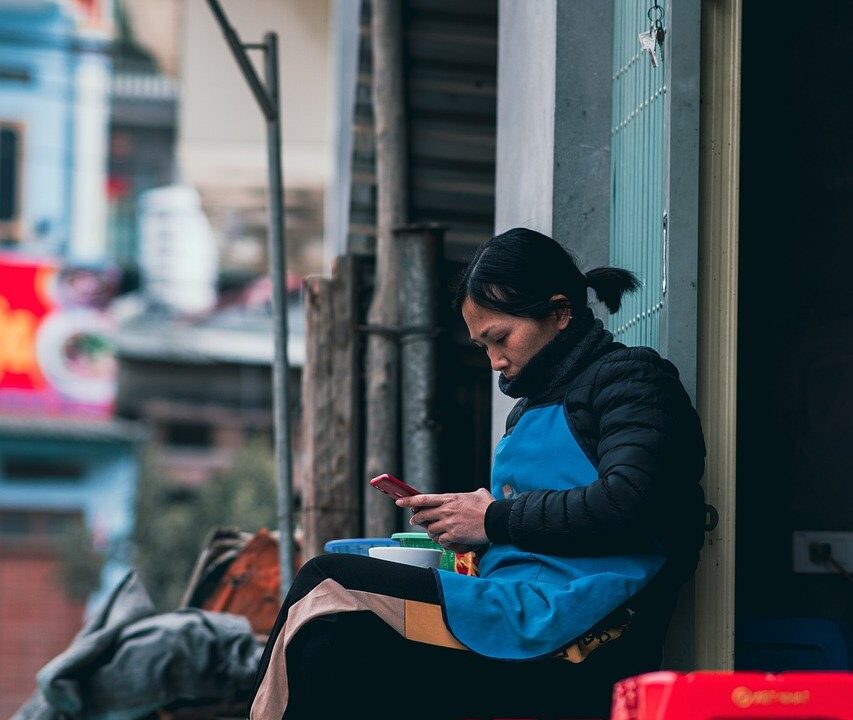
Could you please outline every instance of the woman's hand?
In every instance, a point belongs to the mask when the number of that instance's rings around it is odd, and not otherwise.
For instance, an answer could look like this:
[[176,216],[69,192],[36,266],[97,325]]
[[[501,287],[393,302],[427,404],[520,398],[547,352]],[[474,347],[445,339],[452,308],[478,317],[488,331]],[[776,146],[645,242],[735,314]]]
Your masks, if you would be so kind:
[[484,522],[486,510],[494,499],[488,490],[482,488],[472,493],[424,494],[400,498],[396,502],[397,506],[411,508],[413,513],[409,523],[423,526],[431,538],[446,548],[458,552],[466,552],[472,550],[474,546],[488,544],[489,540],[486,534]]

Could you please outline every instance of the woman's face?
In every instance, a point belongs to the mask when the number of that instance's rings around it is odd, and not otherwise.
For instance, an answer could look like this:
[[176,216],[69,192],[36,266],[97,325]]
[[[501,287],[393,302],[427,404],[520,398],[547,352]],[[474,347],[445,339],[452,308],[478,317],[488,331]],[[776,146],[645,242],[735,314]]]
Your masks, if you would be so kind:
[[[468,296],[463,302],[461,310],[473,343],[485,349],[490,361],[492,370],[501,373],[509,379],[513,379],[529,360],[561,331],[567,327],[571,319],[570,311],[566,310],[550,314],[546,318],[538,319],[519,317],[489,309],[477,304]],[[555,295],[550,299],[555,300],[564,296]]]

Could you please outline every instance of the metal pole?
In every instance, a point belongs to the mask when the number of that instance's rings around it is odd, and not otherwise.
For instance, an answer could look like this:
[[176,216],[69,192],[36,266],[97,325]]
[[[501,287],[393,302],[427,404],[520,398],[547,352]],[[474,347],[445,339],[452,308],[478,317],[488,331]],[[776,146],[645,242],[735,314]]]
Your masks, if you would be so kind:
[[284,242],[284,193],[281,160],[281,117],[279,97],[278,58],[278,40],[275,32],[265,34],[265,76],[267,88],[276,112],[273,118],[267,120],[267,135],[269,186],[269,261],[273,284],[273,311],[275,327],[275,358],[273,378],[274,397],[276,466],[277,470],[279,545],[280,550],[281,596],[283,600],[293,581],[292,472],[290,417],[289,364],[287,350],[288,326],[287,318],[286,257]]
[[[280,595],[283,600],[293,581],[294,559],[292,509],[292,458],[290,428],[289,362],[287,352],[288,330],[286,292],[286,268],[283,201],[284,196],[281,161],[281,111],[279,93],[277,34],[270,32],[265,35],[263,44],[243,44],[227,19],[217,0],[207,0],[236,61],[256,99],[267,122],[267,136],[269,191],[269,223],[268,240],[270,273],[273,287],[273,325],[275,353],[273,367],[273,404],[275,436],[275,455],[280,562]],[[246,54],[246,48],[263,49],[265,56],[265,88]]]
[[236,32],[228,21],[225,14],[217,0],[208,0],[208,4],[221,28],[227,43],[245,79],[257,101],[265,117],[269,120],[278,114],[278,107],[270,96],[269,87],[264,88],[245,51],[246,47],[258,48],[256,44],[243,44]]
[[428,493],[439,492],[438,428],[436,421],[437,351],[436,338],[438,327],[438,296],[440,289],[440,268],[444,228],[433,224],[417,224],[394,229],[399,243],[401,348],[402,396],[403,476],[408,483]]

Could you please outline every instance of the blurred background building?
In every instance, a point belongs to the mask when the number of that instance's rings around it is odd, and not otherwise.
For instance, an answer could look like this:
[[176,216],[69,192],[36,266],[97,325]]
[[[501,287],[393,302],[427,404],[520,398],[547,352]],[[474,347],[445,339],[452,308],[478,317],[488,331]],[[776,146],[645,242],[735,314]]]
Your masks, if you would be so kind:
[[[271,288],[266,276],[266,157],[264,123],[204,0],[4,0],[0,5],[0,619],[0,715],[9,716],[33,690],[36,670],[65,647],[85,617],[131,565],[156,564],[139,554],[168,551],[168,542],[197,549],[208,527],[191,528],[190,534],[146,545],[134,516],[153,496],[146,483],[188,512],[196,512],[205,486],[252,462],[239,456],[248,443],[256,454],[271,455]],[[284,155],[291,373],[296,389],[304,356],[301,277],[322,270],[323,196],[328,174],[329,6],[325,0],[267,0],[251,4],[228,0],[222,4],[243,37],[256,40],[270,29],[279,32],[284,103]],[[300,484],[299,423],[294,423],[297,492]],[[165,584],[178,582],[187,569],[179,563]],[[176,589],[167,586],[158,599],[173,601]],[[265,461],[257,466],[273,482]]]
[[[808,558],[808,542],[827,536],[849,569],[851,534],[847,392],[851,382],[848,83],[843,76],[853,20],[848,6],[823,0],[813,5],[796,33],[784,32],[782,15],[739,0],[665,2],[666,50],[654,67],[636,43],[653,1],[402,0],[410,221],[444,225],[442,298],[451,296],[453,278],[481,239],[516,225],[542,230],[572,249],[584,269],[613,264],[639,272],[645,288],[607,322],[627,344],[651,344],[676,363],[703,419],[709,447],[705,488],[721,519],[710,532],[696,582],[686,588],[666,654],[667,667],[799,668],[818,643],[804,631],[816,619],[837,638],[852,618],[848,579]],[[32,690],[36,670],[65,646],[83,617],[132,563],[146,572],[161,608],[174,607],[204,532],[218,522],[275,524],[275,498],[270,457],[272,329],[267,261],[266,151],[263,119],[204,0],[0,0],[0,714],[10,714]],[[297,387],[306,355],[301,278],[331,269],[335,258],[346,255],[347,328],[351,398],[328,393],[328,406],[351,405],[345,474],[355,497],[363,487],[363,326],[375,278],[376,187],[370,0],[221,0],[244,42],[273,29],[280,35],[291,377]],[[501,434],[507,407],[484,357],[470,346],[463,323],[455,316],[442,326],[435,427],[441,435],[441,489],[473,489],[488,483],[490,447]],[[296,498],[306,474],[296,396],[293,400]]]
[[[114,26],[103,2],[75,2],[5,2],[0,7],[0,284],[0,618],[0,712],[10,713],[33,686],[35,670],[64,646],[78,627],[87,600],[96,601],[98,589],[118,579],[124,568],[118,549],[132,526],[132,499],[136,476],[135,445],[141,437],[138,427],[112,417],[116,361],[109,349],[110,320],[107,304],[118,289],[117,275],[107,264],[107,164],[111,59],[108,49]],[[108,547],[117,549],[109,561],[97,562],[95,548],[106,558]]]

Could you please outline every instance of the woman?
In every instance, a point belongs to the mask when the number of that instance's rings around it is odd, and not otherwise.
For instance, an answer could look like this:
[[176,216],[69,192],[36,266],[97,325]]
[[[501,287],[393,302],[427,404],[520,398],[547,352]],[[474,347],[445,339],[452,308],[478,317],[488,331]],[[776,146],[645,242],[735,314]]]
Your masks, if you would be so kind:
[[486,350],[503,392],[520,400],[508,417],[507,432],[496,449],[490,491],[417,496],[396,501],[443,546],[460,551],[476,549],[480,555],[480,578],[410,567],[356,556],[324,556],[310,561],[296,577],[261,661],[250,718],[319,717],[360,709],[375,717],[546,717],[607,717],[612,684],[624,677],[660,668],[662,642],[679,587],[694,571],[703,538],[704,501],[699,481],[704,467],[704,445],[699,421],[673,365],[648,348],[628,348],[615,341],[586,305],[589,287],[612,313],[619,309],[622,295],[637,288],[636,278],[624,270],[600,268],[583,275],[567,252],[545,235],[518,227],[483,243],[462,277],[457,301],[474,342]]

